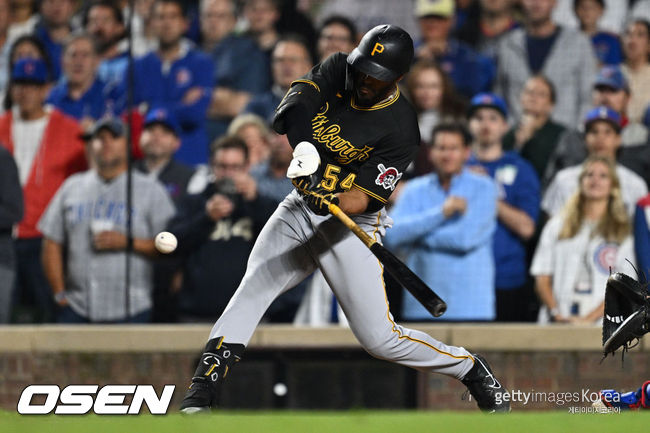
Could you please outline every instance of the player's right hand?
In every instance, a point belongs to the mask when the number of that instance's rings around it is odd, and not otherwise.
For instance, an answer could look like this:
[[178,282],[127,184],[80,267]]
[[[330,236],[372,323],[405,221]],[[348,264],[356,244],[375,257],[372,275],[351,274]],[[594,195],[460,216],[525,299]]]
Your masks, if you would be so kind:
[[306,202],[308,207],[316,214],[321,216],[325,216],[329,214],[329,204],[331,203],[337,205],[339,204],[339,200],[337,196],[321,187],[317,187],[310,190],[303,196],[303,200]]
[[225,196],[221,194],[215,194],[207,201],[205,207],[207,215],[214,221],[218,221],[228,216],[232,213],[234,209],[234,205],[232,201]]
[[303,176],[292,179],[292,183],[300,195],[304,195],[303,196],[316,186],[315,176]]

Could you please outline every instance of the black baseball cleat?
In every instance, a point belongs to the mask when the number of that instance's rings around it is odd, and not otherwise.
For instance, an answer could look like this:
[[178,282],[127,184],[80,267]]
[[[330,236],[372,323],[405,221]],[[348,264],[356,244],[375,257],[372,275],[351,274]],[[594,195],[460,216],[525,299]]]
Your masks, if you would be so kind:
[[467,387],[470,394],[476,401],[478,406],[482,411],[490,413],[503,412],[510,412],[510,405],[509,396],[507,391],[494,376],[490,367],[486,360],[480,355],[473,354],[475,361],[472,368],[461,381]]
[[192,414],[204,412],[210,412],[217,395],[216,389],[209,383],[192,382],[181,404],[180,409],[181,413],[188,414]]
[[205,412],[209,412],[217,403],[220,386],[232,365],[240,360],[241,355],[246,347],[241,344],[233,344],[225,342],[223,337],[217,337],[209,340],[202,354],[188,390],[181,404],[180,409],[181,413],[190,414]]

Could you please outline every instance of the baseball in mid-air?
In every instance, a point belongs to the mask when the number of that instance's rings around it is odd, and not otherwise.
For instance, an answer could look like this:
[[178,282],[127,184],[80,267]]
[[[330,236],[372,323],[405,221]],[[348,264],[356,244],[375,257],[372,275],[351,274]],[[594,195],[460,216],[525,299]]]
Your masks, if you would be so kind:
[[177,246],[177,239],[174,234],[165,231],[157,234],[155,238],[155,246],[158,251],[165,254],[169,254],[175,250]]

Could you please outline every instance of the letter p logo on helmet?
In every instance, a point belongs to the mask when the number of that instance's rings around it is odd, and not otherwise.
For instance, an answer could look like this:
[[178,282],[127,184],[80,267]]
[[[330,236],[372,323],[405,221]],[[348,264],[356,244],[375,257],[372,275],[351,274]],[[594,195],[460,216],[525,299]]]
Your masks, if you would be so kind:
[[384,45],[380,44],[382,43],[376,42],[371,52],[371,56],[373,56],[376,54],[374,53],[381,54],[384,50]]

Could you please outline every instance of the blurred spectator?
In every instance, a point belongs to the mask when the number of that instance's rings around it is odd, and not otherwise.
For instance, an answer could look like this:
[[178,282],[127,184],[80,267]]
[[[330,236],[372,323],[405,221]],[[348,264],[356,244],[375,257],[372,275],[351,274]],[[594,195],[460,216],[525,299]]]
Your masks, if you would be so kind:
[[[522,115],[519,121],[506,135],[503,140],[503,146],[505,150],[515,150],[525,159],[532,164],[540,180],[546,182],[550,181],[545,175],[549,161],[554,152],[561,137],[565,132],[565,128],[551,119],[556,100],[555,88],[550,80],[542,75],[534,75],[527,80],[521,92],[520,101],[522,109]],[[546,187],[545,182],[541,186]]]
[[[434,129],[431,155],[436,171],[428,175],[416,178],[407,183],[392,210],[395,225],[387,232],[385,243],[389,248],[401,250],[406,256],[406,264],[443,298],[449,306],[444,318],[448,320],[494,320],[495,314],[494,265],[492,251],[492,241],[496,225],[497,189],[490,178],[470,172],[464,165],[470,155],[470,138],[466,130],[459,125],[442,123]],[[411,294],[404,292],[402,319],[412,321],[431,320],[431,315],[415,299]]]
[[135,105],[144,103],[151,107],[164,107],[174,114],[181,127],[181,146],[174,157],[180,161],[192,165],[206,162],[208,158],[208,140],[205,129],[206,112],[210,101],[210,95],[214,74],[214,64],[207,56],[195,48],[191,42],[183,37],[188,25],[183,4],[178,0],[156,0],[153,6],[153,16],[158,42],[158,50],[136,60],[134,67],[134,81],[133,96]]
[[412,103],[418,114],[418,122],[422,146],[414,162],[414,171],[416,175],[426,174],[433,170],[429,155],[430,153],[429,146],[433,129],[440,121],[463,120],[466,112],[464,105],[455,92],[453,84],[447,74],[436,63],[426,60],[422,60],[413,65],[406,79],[406,87]]
[[532,262],[531,273],[536,279],[536,290],[543,306],[540,312],[538,321],[543,324],[549,321],[579,323],[593,323],[602,318],[604,307],[604,294],[607,279],[611,272],[634,272],[625,260],[634,261],[632,240],[630,236],[630,223],[621,198],[621,189],[613,162],[605,157],[595,156],[588,159],[579,170],[578,181],[579,187],[566,205],[564,212],[553,217],[544,228]]
[[36,1],[32,0],[10,0],[10,25],[8,31],[8,37],[12,40],[24,35],[31,34],[39,19],[36,6],[37,6]]
[[278,41],[273,50],[271,58],[273,83],[271,89],[264,93],[253,96],[245,108],[243,112],[256,114],[270,123],[276,108],[288,90],[292,82],[298,79],[309,72],[313,65],[309,50],[303,38],[297,35],[285,35]]
[[[315,327],[330,326],[333,324],[340,326],[349,328],[349,323],[346,316],[327,281],[320,270],[316,270],[308,281],[306,289],[302,297],[293,322],[294,326],[310,326]],[[391,314],[395,306],[391,301]],[[402,286],[397,287],[402,292]],[[292,293],[295,289],[284,294]]]
[[479,0],[472,9],[472,11],[463,25],[457,32],[458,38],[469,45],[479,53],[496,61],[498,44],[501,38],[511,30],[519,26],[513,15],[513,8],[514,0]]
[[228,128],[227,135],[236,136],[243,140],[246,144],[248,149],[248,158],[251,169],[255,169],[256,166],[267,162],[270,154],[270,147],[269,143],[271,135],[271,130],[261,117],[253,114],[241,114],[232,121]]
[[532,289],[528,283],[527,254],[527,243],[535,233],[540,204],[540,183],[534,168],[526,161],[514,152],[503,152],[502,139],[508,129],[506,105],[504,101],[496,95],[486,93],[476,95],[471,102],[469,114],[469,125],[475,141],[474,153],[468,162],[469,168],[480,174],[485,174],[494,179],[498,189],[497,212],[497,225],[493,241],[493,249],[495,268],[496,308],[496,321],[527,321],[529,314]]
[[601,65],[612,65],[621,63],[623,59],[622,49],[619,37],[616,34],[600,30],[598,25],[605,9],[605,0],[574,0],[574,10],[579,22],[579,29],[590,37],[597,57]]
[[0,0],[0,91],[5,91],[8,81],[8,76],[7,74],[8,70],[9,52],[11,48],[12,41],[9,37],[8,30],[10,22],[9,21],[9,6],[10,0]]
[[327,18],[321,26],[318,34],[317,51],[319,61],[322,61],[332,54],[339,52],[349,53],[356,47],[357,31],[353,22],[344,16],[339,16],[335,15]]
[[650,194],[638,201],[635,212],[634,225],[634,239],[636,256],[638,267],[641,273],[645,274],[647,282],[650,272]]
[[648,108],[645,109],[641,122],[631,122],[629,118],[625,117],[631,100],[631,94],[627,93],[623,101],[623,107],[622,111],[624,118],[625,125],[622,132],[622,147],[618,158],[621,164],[631,169],[645,180],[646,184],[650,187],[650,112]]
[[76,121],[44,103],[48,93],[48,73],[45,61],[25,57],[14,65],[10,87],[11,98],[16,105],[0,117],[0,142],[13,154],[17,164],[20,183],[23,189],[25,211],[24,217],[17,227],[15,244],[17,263],[17,300],[24,296],[32,296],[44,321],[51,320],[54,312],[50,290],[41,267],[41,234],[35,225],[59,187],[68,176],[87,167],[83,144],[79,137],[81,130]]
[[234,34],[237,17],[235,13],[236,5],[234,0],[200,0],[202,45],[203,51],[210,55],[215,65],[215,74],[212,80],[213,89],[208,114],[210,119],[208,123],[209,133],[209,139],[211,140],[224,134],[230,121],[241,112],[248,103],[252,95],[264,92],[270,88],[269,60],[256,45],[252,39]]
[[259,48],[265,53],[270,56],[271,53],[280,36],[276,28],[276,24],[280,17],[280,9],[279,0],[245,0],[244,3],[243,15],[248,24],[247,35],[251,36],[256,42]]
[[[177,209],[187,194],[188,186],[194,172],[192,168],[173,159],[174,154],[180,146],[180,128],[177,121],[171,112],[163,108],[153,107],[144,119],[144,129],[140,138],[140,144],[143,154],[143,158],[135,162],[135,169],[162,183]],[[153,300],[152,322],[171,322],[176,320],[176,310],[174,293],[178,291],[180,272],[180,265],[176,257],[168,255],[160,258],[154,263]]]
[[121,114],[124,96],[119,94],[117,88],[112,84],[108,84],[97,76],[97,69],[99,62],[99,57],[92,38],[86,34],[74,35],[66,42],[63,53],[63,79],[51,89],[47,102],[53,105],[66,114],[78,120],[84,130],[90,129],[95,121],[106,115],[116,115]]
[[10,322],[12,299],[12,294],[16,273],[16,263],[12,237],[13,227],[23,218],[23,197],[17,167],[14,159],[7,149],[0,145],[0,324],[6,324]]
[[278,204],[294,189],[291,181],[286,174],[293,156],[293,149],[290,144],[286,135],[280,135],[273,133],[269,137],[270,158],[251,168],[250,173],[257,183],[259,193],[273,200]]
[[634,4],[629,18],[633,19],[642,19],[646,21],[650,22],[650,0],[637,0]]
[[[476,0],[455,0],[455,8],[454,21],[455,21],[453,30],[456,34],[460,28],[465,26],[471,14],[472,10],[476,5]],[[438,0],[432,0],[434,2]]]
[[158,180],[165,188],[175,205],[178,205],[186,194],[189,182],[194,172],[192,168],[173,159],[174,154],[180,146],[180,127],[172,112],[164,108],[153,107],[148,113],[144,121],[144,129],[140,139],[140,144],[144,157],[135,163],[136,169],[154,179]]
[[[16,39],[11,46],[9,54],[9,61],[7,67],[7,78],[11,81],[11,72],[16,62],[21,59],[28,58],[43,60],[46,64],[47,80],[48,82],[52,81],[53,73],[53,67],[44,46],[39,39],[32,35],[25,35]],[[6,91],[3,97],[3,109],[6,110],[10,109],[12,105],[12,101],[10,92]]]
[[307,42],[313,57],[315,57],[315,50],[317,39],[317,34],[311,15],[307,9],[303,0],[281,0],[278,2],[280,13],[280,17],[275,26],[280,35],[293,33],[301,35]]
[[41,0],[40,5],[40,19],[34,29],[34,34],[43,44],[52,62],[53,68],[53,80],[58,80],[61,75],[61,62],[62,58],[63,44],[71,32],[71,20],[75,12],[76,3],[72,0]]
[[[603,106],[599,106],[588,112],[585,118],[585,137],[587,153],[591,157],[596,156],[609,159],[615,166],[617,177],[620,181],[622,195],[621,200],[630,216],[634,214],[635,205],[640,198],[647,194],[647,187],[643,179],[627,168],[617,163],[617,153],[621,143],[621,119],[619,114],[610,108]],[[556,215],[560,212],[579,186],[578,180],[582,169],[582,165],[577,165],[560,170],[556,175],[547,189],[542,200],[542,209],[550,216]]]
[[421,39],[415,42],[415,54],[417,59],[424,60],[436,61],[451,78],[457,91],[468,99],[480,91],[490,91],[495,75],[495,66],[492,60],[475,52],[466,44],[450,37],[453,24],[454,10],[454,0],[416,0],[415,14],[418,18],[420,29]]
[[126,299],[125,280],[126,252],[128,241],[126,229],[126,212],[127,153],[126,126],[118,118],[106,118],[96,124],[89,146],[89,155],[93,162],[90,170],[75,175],[66,180],[53,199],[39,224],[45,238],[43,246],[43,265],[59,308],[57,321],[62,323],[123,322],[143,323],[151,320],[152,260],[157,254],[154,244],[154,236],[162,230],[175,211],[171,201],[159,182],[133,171],[132,183],[133,205],[132,218],[132,238],[133,253],[130,259],[131,272],[128,303]]
[[645,132],[646,140],[644,142],[634,146],[623,146],[618,160],[624,165],[632,170],[644,179],[650,190],[650,105],[646,108],[642,124],[633,124],[637,130]]
[[157,48],[157,40],[155,36],[155,32],[153,27],[151,9],[155,0],[135,0],[135,11],[132,24],[133,46],[132,50],[135,57],[140,57]]
[[349,0],[329,0],[324,2],[317,12],[316,22],[320,24],[328,17],[335,15],[342,15],[351,19],[361,34],[378,25],[389,23],[400,27],[407,31],[414,39],[418,32],[418,28],[417,23],[412,13],[415,0],[405,0],[401,1],[389,0],[356,0],[352,2]]
[[522,111],[519,99],[527,79],[533,75],[542,74],[550,79],[556,89],[557,101],[552,117],[555,121],[571,128],[576,126],[584,113],[589,109],[592,80],[596,74],[597,62],[591,43],[585,35],[577,31],[558,26],[550,19],[556,0],[522,0],[525,17],[525,29],[514,29],[501,40],[498,53],[499,65],[495,90],[504,97],[517,122],[521,117]]
[[[641,176],[650,176],[644,168],[650,164],[650,159],[644,150],[648,137],[648,129],[640,123],[631,123],[626,115],[630,96],[630,89],[624,74],[619,66],[604,66],[600,71],[594,83],[592,94],[592,101],[594,106],[605,106],[615,111],[620,116],[621,132],[621,144],[623,148],[618,155],[619,161],[633,170]],[[572,130],[566,132],[560,139],[555,151],[551,156],[545,175],[545,182],[549,181],[560,169],[582,163],[587,156],[587,151],[583,134],[577,130]]]
[[179,241],[177,253],[185,259],[182,288],[179,294],[178,307],[181,321],[192,322],[212,322],[220,315],[238,286],[244,274],[248,257],[259,232],[276,207],[276,203],[258,194],[256,183],[248,172],[247,146],[240,138],[226,136],[215,143],[211,159],[215,181],[209,184],[201,194],[187,196],[174,219],[169,223],[169,230],[177,236]]
[[48,77],[48,81],[53,81],[52,62],[43,44],[39,39],[32,35],[25,35],[16,39],[12,44],[9,55],[9,65],[8,70],[9,78],[14,65],[18,60],[26,58],[38,59],[43,60],[46,64],[46,70]]
[[[621,34],[628,15],[628,6],[629,0],[604,0],[604,13],[598,23],[598,27],[615,34]],[[573,13],[575,9],[575,0],[556,0],[557,5],[553,12],[552,18],[554,22],[563,27],[574,29],[578,29],[580,24],[577,16]]]
[[629,82],[630,92],[630,99],[627,114],[631,122],[640,122],[646,107],[650,102],[650,22],[643,20],[633,20],[627,27],[623,35],[623,48],[625,56],[625,60],[622,68]]
[[462,102],[457,97],[453,84],[448,76],[439,65],[431,61],[422,60],[416,63],[411,69],[406,81],[406,86],[412,103],[418,114],[418,121],[422,143],[430,143],[433,129],[441,120],[460,120],[464,118],[465,108]]
[[111,0],[96,0],[86,7],[83,17],[83,25],[87,33],[93,37],[101,59],[98,72],[99,76],[104,82],[112,84],[117,83],[124,79],[128,65],[128,50],[125,29],[124,18],[121,9]]

